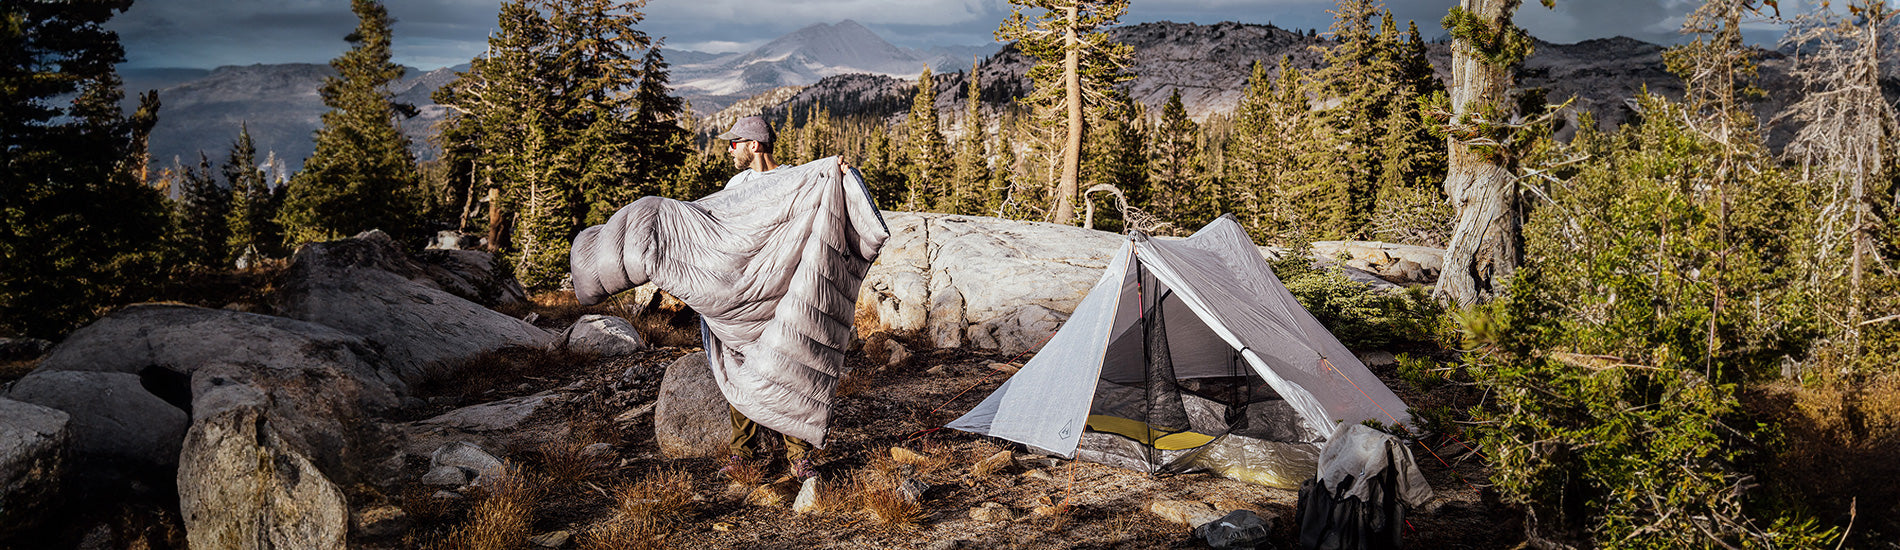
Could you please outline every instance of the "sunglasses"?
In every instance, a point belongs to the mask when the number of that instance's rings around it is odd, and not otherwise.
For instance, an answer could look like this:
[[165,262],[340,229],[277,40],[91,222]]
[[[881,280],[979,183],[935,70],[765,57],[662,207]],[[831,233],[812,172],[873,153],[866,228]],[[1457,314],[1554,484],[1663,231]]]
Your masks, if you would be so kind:
[[735,149],[739,147],[742,143],[748,142],[753,140],[737,139],[729,141],[729,149]]

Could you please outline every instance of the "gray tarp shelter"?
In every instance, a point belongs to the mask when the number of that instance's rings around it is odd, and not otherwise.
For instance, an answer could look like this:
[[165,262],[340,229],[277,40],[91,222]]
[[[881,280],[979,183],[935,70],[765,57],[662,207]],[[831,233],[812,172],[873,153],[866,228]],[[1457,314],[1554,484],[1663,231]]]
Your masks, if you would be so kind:
[[1340,424],[1373,420],[1390,425],[1410,422],[1406,405],[1310,314],[1283,285],[1241,227],[1225,215],[1184,240],[1167,240],[1135,235],[1117,251],[1103,275],[1047,345],[1013,377],[949,427],[1018,442],[1049,453],[1155,472],[1204,469],[1255,483],[1291,488],[1314,475],[1321,447]]

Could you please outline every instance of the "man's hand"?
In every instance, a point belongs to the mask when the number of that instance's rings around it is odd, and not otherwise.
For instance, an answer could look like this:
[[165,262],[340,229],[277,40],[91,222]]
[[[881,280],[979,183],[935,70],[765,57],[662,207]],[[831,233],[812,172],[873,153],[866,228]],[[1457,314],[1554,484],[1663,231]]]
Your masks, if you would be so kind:
[[850,171],[850,164],[845,158],[841,156],[838,164],[840,176],[849,175]]

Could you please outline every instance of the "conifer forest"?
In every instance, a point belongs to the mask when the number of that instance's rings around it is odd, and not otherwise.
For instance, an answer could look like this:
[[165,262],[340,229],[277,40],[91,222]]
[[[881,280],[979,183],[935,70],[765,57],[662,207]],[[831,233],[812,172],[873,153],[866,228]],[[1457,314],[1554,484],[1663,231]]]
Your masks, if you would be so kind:
[[[1286,251],[1273,269],[1302,303],[1349,347],[1397,351],[1396,365],[1378,374],[1409,393],[1415,426],[1383,427],[1441,449],[1464,444],[1484,474],[1464,481],[1496,501],[1524,544],[1538,548],[1892,548],[1900,529],[1900,291],[1900,47],[1900,12],[1887,0],[1838,0],[1825,9],[1793,14],[1773,0],[1698,0],[1663,58],[1681,93],[1638,92],[1620,125],[1602,124],[1573,100],[1516,84],[1537,43],[1512,18],[1574,0],[1460,0],[1438,21],[1398,21],[1379,0],[1338,0],[1308,49],[1314,57],[1253,59],[1236,108],[1192,116],[1179,89],[1157,106],[1130,97],[1133,51],[1109,38],[1133,0],[1009,0],[1013,15],[995,23],[995,40],[1033,63],[1023,85],[982,81],[982,71],[916,74],[902,106],[824,100],[763,108],[778,134],[773,156],[785,166],[841,155],[856,167],[882,210],[976,216],[1177,238],[1230,214],[1258,244]],[[663,31],[642,23],[647,0],[503,0],[485,50],[432,97],[448,114],[421,145],[401,131],[416,109],[388,91],[404,70],[392,61],[392,35],[404,31],[378,0],[350,0],[357,22],[318,93],[327,108],[302,169],[285,174],[240,125],[221,149],[175,165],[151,159],[149,139],[166,106],[157,91],[126,90],[114,68],[126,53],[104,24],[135,0],[4,0],[0,59],[0,337],[58,341],[126,304],[157,301],[218,307],[266,288],[302,246],[379,230],[412,251],[452,231],[489,252],[533,296],[571,293],[568,256],[576,234],[645,195],[690,201],[720,190],[736,170],[720,133],[732,120],[697,111],[673,91]],[[1319,241],[1376,241],[1444,250],[1436,282],[1383,291],[1344,276],[1310,253]],[[1766,51],[1786,52],[1797,90],[1763,90],[1757,68]],[[1767,21],[1788,29],[1780,44],[1746,44],[1743,26]],[[23,376],[33,363],[0,361],[0,384]],[[1449,65],[1435,66],[1428,49],[1449,47]],[[1765,109],[1770,92],[1793,99]]]

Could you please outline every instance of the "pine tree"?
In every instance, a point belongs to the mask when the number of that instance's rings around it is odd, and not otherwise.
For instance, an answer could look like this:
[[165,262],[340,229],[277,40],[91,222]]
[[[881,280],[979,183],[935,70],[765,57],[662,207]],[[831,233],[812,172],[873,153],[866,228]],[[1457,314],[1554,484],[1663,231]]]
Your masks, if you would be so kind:
[[281,235],[272,221],[275,215],[271,189],[265,173],[256,163],[256,150],[247,125],[243,125],[221,170],[231,197],[231,206],[226,221],[229,232],[228,255],[234,259],[249,255],[261,257],[279,254],[276,245],[281,242]]
[[640,195],[667,193],[698,186],[707,175],[696,160],[687,171],[692,139],[679,128],[683,104],[668,94],[666,62],[646,34],[634,27],[645,16],[636,10],[642,3],[604,0],[513,0],[503,5],[487,52],[471,62],[470,70],[437,92],[436,101],[454,110],[444,134],[444,150],[471,167],[466,177],[500,196],[496,219],[488,220],[490,243],[507,253],[524,285],[541,289],[557,285],[566,272],[565,249],[583,224],[599,222]]
[[232,211],[233,191],[221,185],[214,174],[208,157],[201,152],[198,166],[185,168],[182,173],[182,190],[177,205],[179,240],[188,262],[199,267],[212,268],[224,268],[229,258],[230,229],[228,219]]
[[917,89],[906,123],[905,150],[908,162],[905,171],[907,192],[904,209],[912,211],[954,211],[948,203],[950,178],[949,159],[935,104],[936,100],[935,81],[927,65],[918,78]]
[[[1133,77],[1123,70],[1132,53],[1128,45],[1110,42],[1104,28],[1115,25],[1127,8],[1128,0],[1011,0],[1012,14],[996,31],[997,40],[1010,43],[1039,62],[1028,72],[1036,89],[1022,101],[1033,108],[1045,132],[1039,144],[1046,152],[1059,151],[1059,163],[1055,168],[1053,203],[1049,211],[1051,221],[1061,224],[1072,224],[1081,174],[1081,157],[1086,129],[1086,111],[1113,103],[1114,86]],[[1043,14],[1032,21],[1023,11],[1026,6],[1043,10]]]
[[1152,134],[1148,165],[1153,213],[1180,228],[1197,228],[1219,216],[1223,207],[1221,194],[1210,179],[1206,177],[1199,125],[1188,117],[1178,89],[1172,93],[1163,107]]
[[105,24],[116,14],[129,8],[130,1],[93,1],[7,2],[0,6],[0,118],[0,333],[55,338],[112,305],[148,298],[171,269],[172,260],[164,244],[170,219],[164,195],[143,184],[146,156],[143,141],[157,119],[157,92],[140,94],[140,105],[130,120],[123,115],[121,82],[113,67],[125,57],[116,35]]
[[[1122,201],[1138,209],[1149,202],[1146,113],[1142,105],[1123,96],[1116,96],[1112,107],[1106,106],[1091,113],[1087,126],[1092,129],[1085,140],[1083,171],[1085,214],[1092,211],[1092,219],[1084,217],[1084,226],[1111,231],[1124,231],[1131,227],[1125,218],[1132,213],[1124,212]],[[1153,231],[1154,227],[1143,226],[1136,228]]]
[[974,64],[967,77],[966,106],[962,123],[962,131],[957,142],[953,165],[951,206],[946,212],[962,214],[986,214],[987,198],[986,188],[990,183],[990,171],[985,154],[985,138],[987,134],[980,110],[981,88],[979,82],[980,64]]
[[359,19],[358,27],[344,39],[354,46],[331,63],[338,76],[328,77],[319,92],[329,109],[322,117],[322,127],[317,131],[315,151],[292,181],[288,197],[279,215],[288,246],[340,238],[377,228],[405,241],[420,237],[419,175],[407,138],[396,125],[397,110],[387,86],[401,76],[404,68],[391,62],[391,23],[386,7],[374,0],[352,0],[352,9]]

